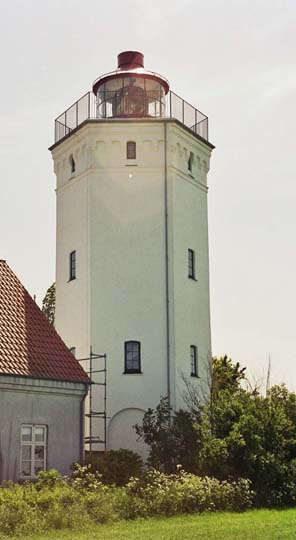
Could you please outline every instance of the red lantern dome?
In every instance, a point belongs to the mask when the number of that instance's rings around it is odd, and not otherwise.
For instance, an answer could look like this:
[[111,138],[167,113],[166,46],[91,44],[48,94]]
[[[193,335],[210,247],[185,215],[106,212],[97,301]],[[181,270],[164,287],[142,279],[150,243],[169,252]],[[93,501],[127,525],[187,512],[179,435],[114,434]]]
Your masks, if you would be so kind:
[[160,117],[165,116],[165,96],[169,90],[169,84],[167,80],[159,74],[149,71],[144,68],[144,57],[142,53],[134,51],[126,51],[118,54],[118,70],[99,77],[93,84],[93,91],[97,97],[97,115],[99,118],[114,117]]

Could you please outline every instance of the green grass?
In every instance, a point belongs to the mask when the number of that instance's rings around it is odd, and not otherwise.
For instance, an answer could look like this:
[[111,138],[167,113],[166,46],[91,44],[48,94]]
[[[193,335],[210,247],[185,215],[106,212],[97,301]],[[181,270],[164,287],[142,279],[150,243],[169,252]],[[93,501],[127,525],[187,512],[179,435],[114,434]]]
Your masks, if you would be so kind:
[[227,513],[205,514],[194,516],[182,516],[174,518],[145,519],[129,522],[121,522],[111,525],[98,525],[79,531],[53,531],[49,533],[32,536],[22,536],[20,540],[155,540],[296,540],[296,509],[282,511],[268,510],[249,511],[241,514]]

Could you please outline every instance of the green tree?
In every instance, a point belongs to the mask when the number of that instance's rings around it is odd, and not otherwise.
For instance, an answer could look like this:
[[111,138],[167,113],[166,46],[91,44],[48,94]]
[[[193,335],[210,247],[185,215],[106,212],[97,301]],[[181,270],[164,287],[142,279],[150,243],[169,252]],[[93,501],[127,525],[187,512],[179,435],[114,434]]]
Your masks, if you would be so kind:
[[[202,473],[215,476],[220,479],[244,477],[252,480],[252,486],[257,495],[256,500],[259,505],[277,506],[295,504],[296,500],[296,395],[288,390],[285,386],[273,386],[265,398],[257,390],[251,391],[246,388],[242,388],[240,383],[245,377],[245,370],[242,371],[239,365],[233,365],[234,371],[234,377],[227,377],[231,372],[228,362],[220,362],[218,374],[222,384],[218,385],[211,401],[204,406],[201,418],[202,445],[199,464]],[[227,373],[220,378],[222,366],[224,365]],[[242,374],[236,380],[236,374]]]
[[177,465],[181,465],[186,471],[193,472],[197,472],[197,468],[200,445],[200,440],[198,430],[195,425],[194,418],[190,411],[179,410],[173,414],[166,397],[162,397],[155,410],[149,408],[144,415],[142,425],[137,424],[134,426],[139,439],[148,445],[149,449],[148,465],[166,473],[172,473],[177,471]]
[[210,389],[207,401],[202,403],[194,392],[189,392],[188,411],[171,412],[164,397],[155,410],[149,409],[144,416],[142,426],[136,426],[137,434],[149,447],[149,464],[167,472],[173,472],[179,462],[186,470],[210,476],[214,476],[221,480],[249,478],[256,493],[257,505],[278,506],[296,505],[296,394],[288,390],[284,385],[272,387],[265,397],[257,389],[253,390],[242,384],[246,378],[245,369],[225,356],[213,359],[211,373]]
[[43,300],[42,305],[42,311],[45,315],[51,324],[54,326],[55,319],[55,315],[56,293],[56,285],[54,282],[48,289]]
[[246,368],[242,368],[239,363],[233,363],[231,359],[226,355],[222,357],[214,357],[212,360],[212,374],[211,381],[212,393],[216,394],[221,391],[225,390],[232,391],[237,391],[240,387],[241,381],[245,379],[245,374]]

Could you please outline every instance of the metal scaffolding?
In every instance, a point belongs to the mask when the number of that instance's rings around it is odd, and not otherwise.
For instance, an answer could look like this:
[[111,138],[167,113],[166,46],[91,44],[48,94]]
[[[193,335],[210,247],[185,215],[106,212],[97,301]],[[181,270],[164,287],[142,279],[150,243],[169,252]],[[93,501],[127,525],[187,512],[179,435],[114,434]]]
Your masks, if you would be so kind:
[[[90,352],[89,357],[80,359],[78,359],[79,363],[84,361],[89,362],[89,369],[87,372],[91,380],[88,398],[88,411],[85,415],[89,420],[89,436],[85,437],[85,442],[89,447],[89,454],[93,453],[93,444],[103,444],[105,452],[107,448],[107,375],[107,354],[96,354],[92,352],[92,347],[90,347]],[[93,410],[93,386],[101,386],[104,388],[103,401],[103,410],[99,411]],[[103,425],[104,435],[103,440],[98,434],[95,434],[96,430],[94,424],[94,420],[103,420]],[[94,361],[98,361],[103,359],[103,367],[98,366],[98,368],[94,370]],[[94,381],[93,376],[100,373],[101,381]]]

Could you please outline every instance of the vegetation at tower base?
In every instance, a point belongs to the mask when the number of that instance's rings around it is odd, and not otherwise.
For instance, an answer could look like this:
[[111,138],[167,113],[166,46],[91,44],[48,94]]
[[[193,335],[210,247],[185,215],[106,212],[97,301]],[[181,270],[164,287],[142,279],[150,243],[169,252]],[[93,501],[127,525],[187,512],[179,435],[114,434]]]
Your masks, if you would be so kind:
[[[149,409],[144,416],[143,424],[135,427],[138,435],[149,447],[149,463],[164,471],[174,471],[178,462],[186,470],[201,475],[213,476],[221,480],[247,478],[251,480],[252,488],[256,493],[256,504],[262,506],[287,506],[296,504],[296,394],[289,391],[284,385],[271,387],[266,396],[261,395],[257,388],[251,389],[247,382],[245,370],[226,357],[213,359],[212,368],[212,381],[208,400],[205,405],[199,404],[196,395],[191,391],[189,401],[192,405],[190,412],[179,411],[173,414],[171,424],[168,420],[169,412],[166,399],[162,399],[156,410]],[[183,416],[186,420],[183,424],[177,420]],[[189,437],[193,430],[196,434]],[[175,430],[177,422],[179,429]]]
[[55,319],[55,315],[56,293],[56,283],[53,283],[48,289],[44,298],[42,302],[42,311],[45,315],[51,324],[54,326]]
[[103,484],[112,485],[123,486],[127,484],[131,477],[142,477],[144,468],[144,464],[142,458],[136,453],[127,449],[120,449],[118,450],[109,450],[103,453],[87,455],[86,456],[82,464],[89,466],[89,470],[93,473],[100,473]]
[[137,424],[134,426],[139,439],[143,441],[150,449],[148,460],[148,465],[161,471],[168,474],[176,472],[179,465],[181,464],[187,472],[195,473],[198,469],[198,459],[201,448],[201,437],[198,428],[200,421],[196,423],[196,415],[189,411],[179,410],[172,416],[167,397],[162,397],[155,410],[149,408],[144,415],[142,425]]
[[[51,529],[75,528],[81,529],[91,524],[104,523],[141,517],[167,516],[214,511],[241,511],[247,509],[253,504],[264,506],[296,506],[296,395],[284,386],[273,386],[264,397],[257,389],[250,389],[245,370],[225,357],[213,361],[212,368],[213,376],[207,404],[199,405],[193,392],[189,393],[193,410],[176,412],[171,420],[167,401],[164,397],[156,410],[149,409],[144,417],[142,426],[137,426],[138,435],[149,444],[150,450],[149,462],[157,467],[138,470],[138,478],[130,478],[128,482],[120,470],[124,462],[130,464],[134,457],[133,453],[124,450],[108,452],[101,465],[104,477],[98,473],[93,464],[73,466],[73,478],[62,477],[55,471],[41,472],[36,483],[9,484],[0,488],[0,535],[41,533]],[[142,460],[137,459],[139,467]]]
[[0,490],[0,535],[18,534],[22,537],[26,534],[40,533],[53,529],[77,528],[82,529],[91,524],[111,522],[126,519],[134,519],[139,517],[170,516],[185,513],[198,513],[206,511],[241,511],[250,507],[252,502],[252,493],[247,480],[228,482],[206,477],[201,478],[178,469],[175,475],[167,475],[155,470],[149,470],[139,479],[134,478],[124,487],[109,486],[102,484],[100,473],[91,473],[89,466],[76,465],[72,478],[61,477],[55,470],[40,473],[37,482],[20,485],[10,484]]

